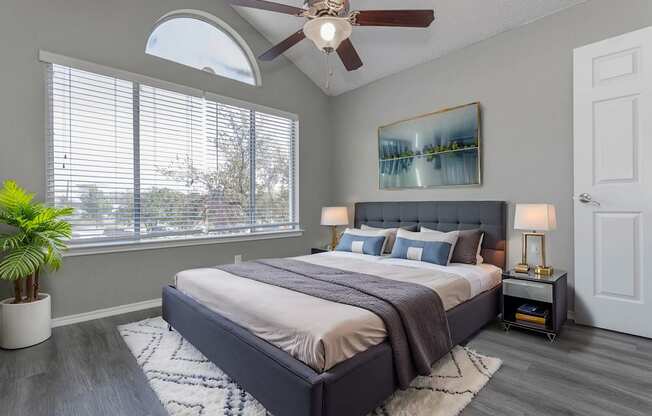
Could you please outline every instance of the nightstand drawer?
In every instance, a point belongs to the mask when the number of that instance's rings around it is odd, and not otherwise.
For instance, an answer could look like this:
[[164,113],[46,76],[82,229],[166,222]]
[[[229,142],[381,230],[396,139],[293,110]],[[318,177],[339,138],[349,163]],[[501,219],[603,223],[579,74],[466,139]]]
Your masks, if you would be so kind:
[[513,279],[508,279],[503,281],[503,291],[504,295],[536,300],[549,303],[553,303],[553,285],[549,284]]

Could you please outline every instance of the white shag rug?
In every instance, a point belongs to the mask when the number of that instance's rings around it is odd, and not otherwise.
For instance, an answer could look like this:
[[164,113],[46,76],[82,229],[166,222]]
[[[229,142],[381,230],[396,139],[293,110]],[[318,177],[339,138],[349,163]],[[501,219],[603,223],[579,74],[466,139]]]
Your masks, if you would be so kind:
[[[175,331],[168,331],[166,321],[158,317],[118,327],[120,333],[148,379],[151,386],[171,416],[265,416],[270,415],[261,404],[234,382]],[[457,346],[446,356],[434,365],[431,376],[416,378],[407,390],[399,390],[380,407],[373,412],[372,416],[457,416],[471,401],[502,365],[501,359],[483,356],[469,349]]]

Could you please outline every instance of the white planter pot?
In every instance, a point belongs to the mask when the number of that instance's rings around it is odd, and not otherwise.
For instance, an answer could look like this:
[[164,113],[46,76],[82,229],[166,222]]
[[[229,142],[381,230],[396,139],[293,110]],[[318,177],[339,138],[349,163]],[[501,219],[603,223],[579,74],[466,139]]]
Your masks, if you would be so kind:
[[51,299],[48,294],[40,293],[38,302],[13,304],[13,298],[2,300],[0,303],[0,347],[6,349],[15,349],[28,347],[42,342],[51,337]]

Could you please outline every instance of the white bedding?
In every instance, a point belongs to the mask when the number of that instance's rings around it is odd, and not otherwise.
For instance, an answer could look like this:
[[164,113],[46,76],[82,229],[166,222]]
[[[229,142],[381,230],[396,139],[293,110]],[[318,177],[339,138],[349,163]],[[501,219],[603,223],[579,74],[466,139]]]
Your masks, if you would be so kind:
[[[204,268],[179,272],[175,280],[178,289],[221,315],[247,329],[257,336],[277,346],[318,371],[326,370],[360,352],[382,342],[386,337],[386,330],[381,318],[368,310],[317,298],[297,292],[233,275],[214,268]],[[501,277],[501,269],[489,264],[474,265],[452,264],[448,266],[440,266],[429,263],[343,252],[329,252],[309,256],[295,257],[299,260],[321,265],[420,284],[431,288],[439,294],[446,311],[499,284]]]

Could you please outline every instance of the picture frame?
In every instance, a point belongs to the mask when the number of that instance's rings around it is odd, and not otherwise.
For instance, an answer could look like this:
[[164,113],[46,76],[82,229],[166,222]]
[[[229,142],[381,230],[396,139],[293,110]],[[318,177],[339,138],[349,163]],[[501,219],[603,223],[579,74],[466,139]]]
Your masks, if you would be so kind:
[[482,186],[482,166],[481,109],[478,101],[410,118],[379,127],[378,132],[378,168],[379,186],[380,190],[424,188]]

